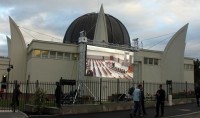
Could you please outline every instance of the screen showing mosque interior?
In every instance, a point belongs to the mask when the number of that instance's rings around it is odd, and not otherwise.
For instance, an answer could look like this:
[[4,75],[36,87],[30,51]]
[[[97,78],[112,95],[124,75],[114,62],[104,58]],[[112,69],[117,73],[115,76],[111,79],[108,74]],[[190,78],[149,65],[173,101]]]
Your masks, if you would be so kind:
[[86,64],[86,76],[101,77],[111,78],[128,79],[133,79],[133,73],[134,69],[133,64],[133,54],[135,53],[128,51],[120,50],[108,48],[100,47],[95,46],[87,45],[87,49]]

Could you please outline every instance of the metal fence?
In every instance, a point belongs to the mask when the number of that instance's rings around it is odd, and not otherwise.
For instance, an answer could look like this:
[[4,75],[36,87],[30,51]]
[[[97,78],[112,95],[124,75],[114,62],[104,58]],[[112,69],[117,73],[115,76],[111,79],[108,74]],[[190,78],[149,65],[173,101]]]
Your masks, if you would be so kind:
[[[129,88],[133,86],[137,86],[139,84],[137,83],[133,83],[130,79],[130,81],[119,79],[112,80],[106,79],[96,79],[94,80],[82,80],[78,82],[77,81],[75,85],[62,85],[62,90],[64,94],[63,96],[62,103],[63,105],[68,104],[100,104],[108,102],[125,102],[131,100],[131,96],[128,93]],[[22,93],[19,98],[20,103],[18,108],[16,109],[19,109],[23,111],[24,109],[25,104],[32,104],[33,99],[37,88],[40,88],[45,91],[45,106],[56,106],[55,101],[55,95],[54,97],[56,87],[56,83],[48,82],[40,82],[38,81],[34,82],[30,82],[26,81],[28,82],[10,82],[6,83],[6,88],[7,89],[1,89],[0,96],[0,110],[11,110],[11,106],[10,105],[12,102],[13,91],[15,87],[16,83],[20,85],[20,90]],[[173,99],[186,98],[190,97],[194,97],[194,84],[185,82],[186,83],[172,83],[172,87],[170,88],[172,91]],[[142,84],[144,89],[146,100],[155,100],[155,94],[158,89],[160,84],[156,83],[146,83],[144,82],[140,84]],[[164,90],[167,91],[167,87],[166,83],[162,83],[163,87]],[[0,83],[2,87],[5,83]],[[72,99],[68,98],[72,97]]]

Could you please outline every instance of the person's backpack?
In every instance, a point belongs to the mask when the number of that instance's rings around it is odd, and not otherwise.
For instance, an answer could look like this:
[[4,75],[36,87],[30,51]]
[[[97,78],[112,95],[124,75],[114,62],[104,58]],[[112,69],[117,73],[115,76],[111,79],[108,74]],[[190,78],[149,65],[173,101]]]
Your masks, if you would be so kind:
[[128,94],[131,95],[133,94],[134,88],[135,87],[130,87],[132,88],[129,88]]

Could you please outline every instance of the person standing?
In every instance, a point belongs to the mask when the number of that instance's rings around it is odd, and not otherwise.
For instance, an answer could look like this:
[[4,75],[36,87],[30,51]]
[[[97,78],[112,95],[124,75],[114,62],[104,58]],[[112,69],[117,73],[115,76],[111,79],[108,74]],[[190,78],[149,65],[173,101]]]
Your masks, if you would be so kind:
[[164,113],[164,109],[165,95],[165,90],[162,89],[162,84],[161,86],[160,84],[159,89],[156,93],[156,101],[157,99],[156,106],[156,113],[155,117],[159,117],[159,108],[161,105],[161,117],[163,117]]
[[200,86],[199,85],[195,88],[195,92],[197,105],[199,108],[199,104],[200,92]]
[[19,86],[21,85],[17,84],[13,92],[12,101],[12,103],[10,105],[13,107],[11,108],[15,107],[15,104],[18,108],[19,106],[19,97],[21,93],[22,95],[22,93],[19,88],[21,87]]
[[[136,87],[138,88],[135,88],[134,92],[133,90],[133,96],[134,106],[134,110],[133,108],[132,113],[134,113],[134,116],[138,115],[137,114],[137,110],[139,112],[139,116],[142,117],[141,110],[141,89],[142,85],[140,84]],[[131,118],[132,118],[132,114],[130,114]]]
[[144,116],[145,115],[147,114],[145,108],[144,103],[144,99],[145,99],[143,87],[141,87],[141,108],[143,112]]
[[59,108],[61,108],[61,98],[63,93],[61,87],[60,83],[58,82],[56,82],[55,96],[56,98],[56,106]]

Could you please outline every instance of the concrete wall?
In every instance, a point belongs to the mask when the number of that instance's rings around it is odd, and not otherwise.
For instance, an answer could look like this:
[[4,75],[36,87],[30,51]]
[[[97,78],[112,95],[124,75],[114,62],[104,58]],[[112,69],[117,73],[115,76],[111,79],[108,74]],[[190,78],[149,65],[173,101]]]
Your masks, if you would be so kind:
[[194,66],[193,58],[185,58],[184,60],[184,64],[188,64],[192,66],[193,66],[193,69],[184,69],[184,82],[188,81],[186,82],[190,83],[194,83]]
[[185,44],[186,36],[188,25],[187,23],[186,25],[181,28],[181,29],[176,32],[170,40],[165,48],[162,56],[161,69],[162,70],[161,81],[164,82],[167,80],[171,80],[175,82],[184,82],[184,60]]
[[79,62],[75,61],[60,60],[52,59],[48,59],[34,58],[30,58],[28,62],[27,77],[27,79],[29,75],[30,77],[30,81],[34,81],[39,80],[41,82],[53,82],[58,81],[61,77],[71,79],[76,79],[77,77],[77,63]]
[[45,82],[53,82],[58,81],[62,76],[64,80],[65,79],[76,79],[78,75],[77,73],[78,71],[78,60],[56,59],[47,58],[35,57],[32,54],[32,50],[36,49],[52,51],[66,52],[73,53],[77,53],[77,46],[75,45],[67,45],[66,47],[66,44],[53,42],[42,41],[34,40],[29,46],[27,50],[28,50],[28,54],[27,71],[26,77],[30,79],[30,81],[35,81],[37,80]]
[[[136,57],[137,59],[136,60],[140,62],[139,65],[140,63],[139,68],[139,79],[142,81],[149,82],[160,83],[161,81],[161,70],[160,63],[161,55],[162,53],[158,51],[140,50],[142,51],[137,52]],[[150,58],[154,58],[159,59],[158,65],[154,65],[144,64],[144,59],[145,57]]]
[[11,41],[10,41],[11,43],[10,48],[12,49],[8,49],[10,54],[9,55],[10,60],[10,64],[14,66],[13,67],[12,71],[10,71],[10,80],[14,80],[23,81],[23,83],[26,79],[26,70],[27,64],[26,66],[27,62],[27,54],[26,45],[24,39],[20,30],[16,23],[9,17],[10,24],[11,36]]

